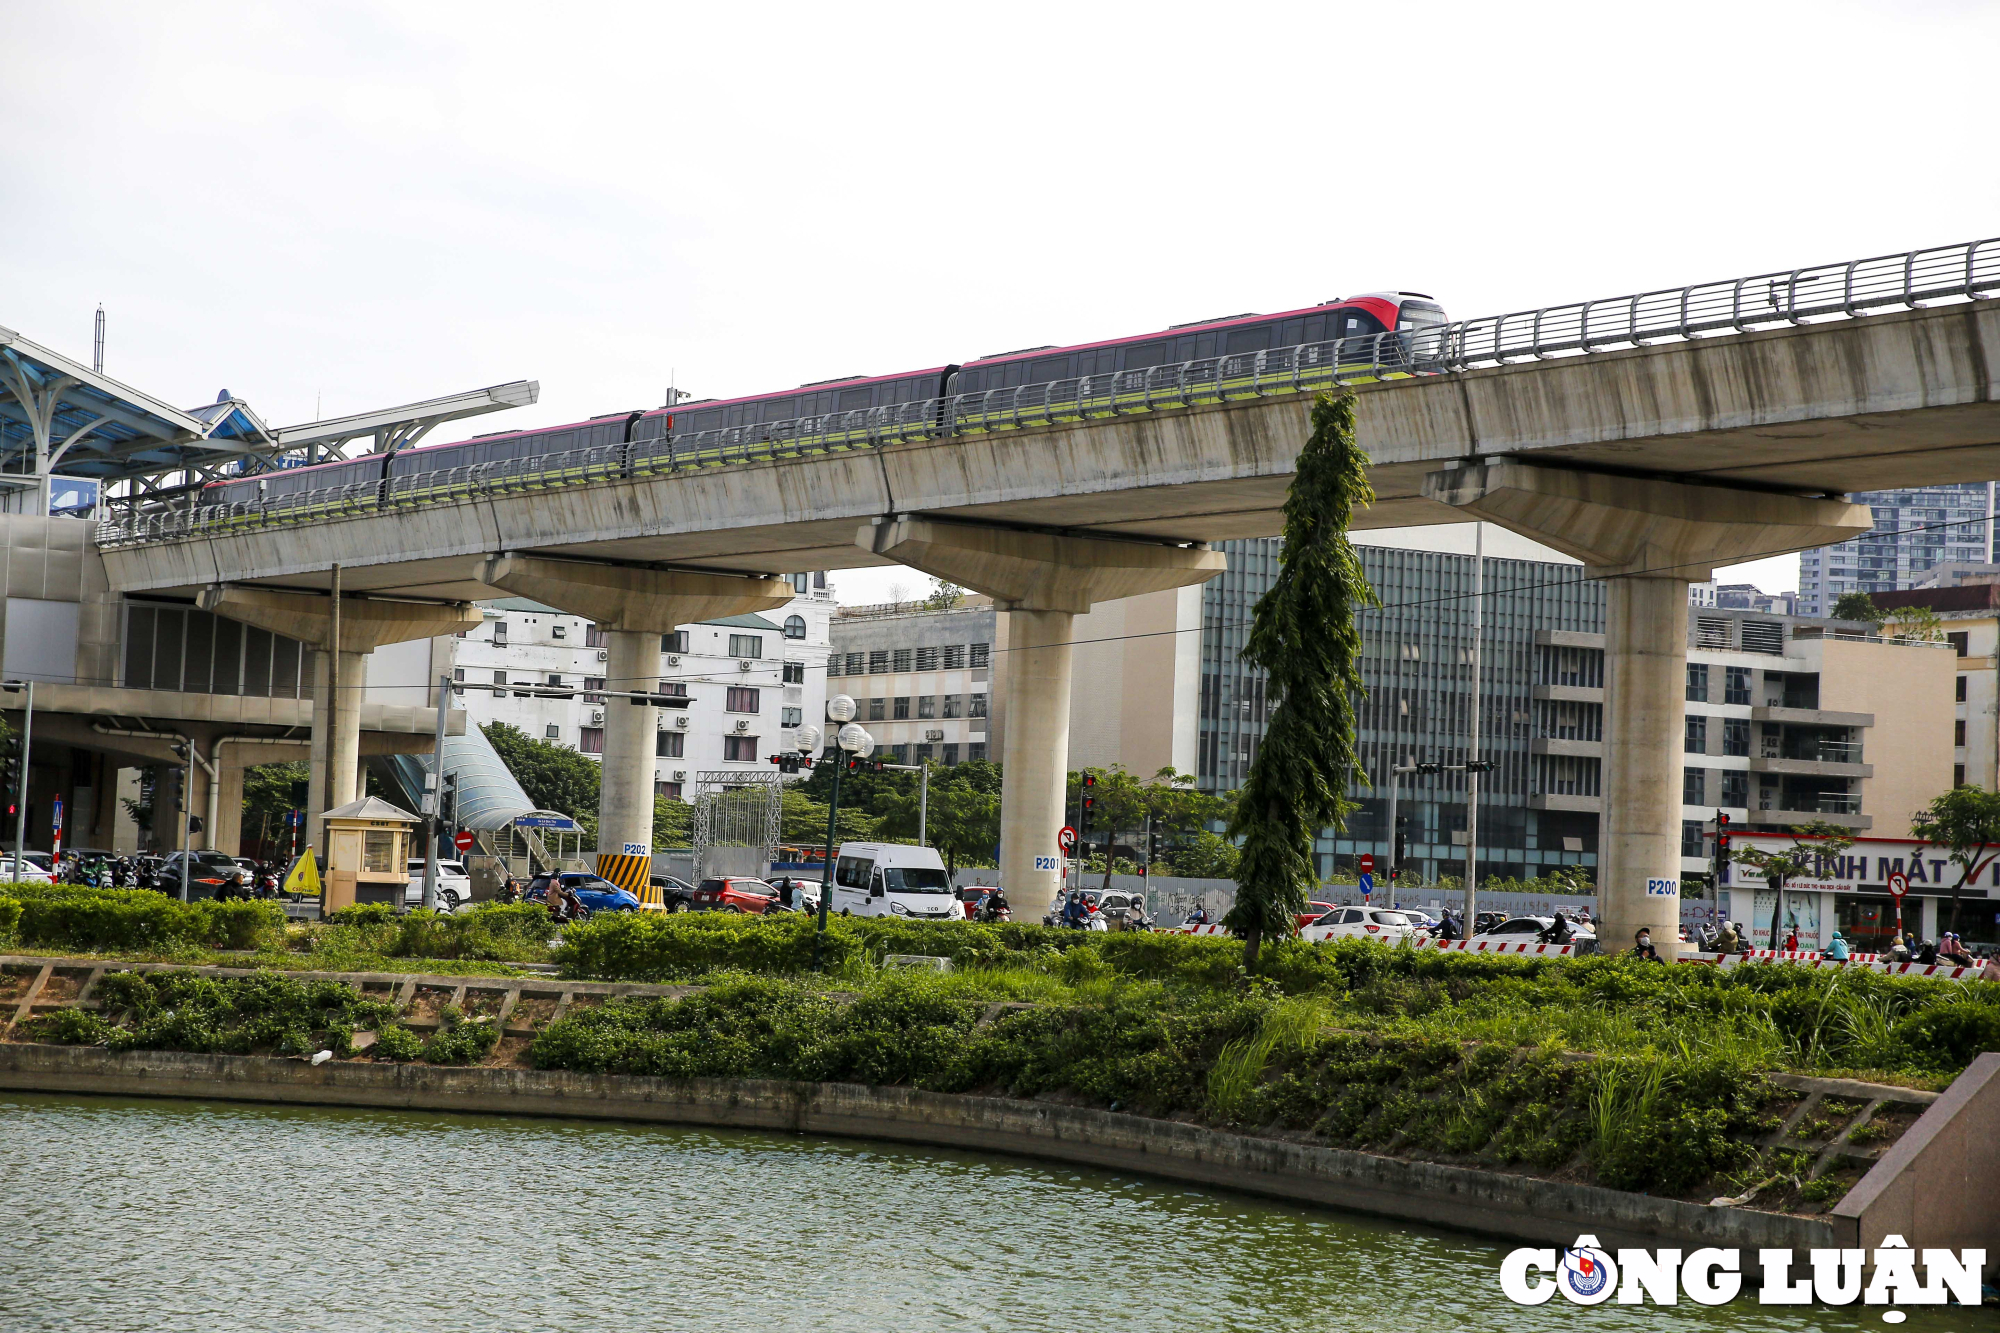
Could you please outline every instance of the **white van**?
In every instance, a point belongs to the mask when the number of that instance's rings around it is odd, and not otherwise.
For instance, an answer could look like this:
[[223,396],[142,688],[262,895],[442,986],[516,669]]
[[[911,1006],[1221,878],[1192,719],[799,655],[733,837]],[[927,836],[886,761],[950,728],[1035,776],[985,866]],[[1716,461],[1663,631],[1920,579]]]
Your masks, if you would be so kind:
[[894,916],[920,920],[963,919],[962,908],[953,892],[942,860],[934,849],[899,844],[843,843],[839,849],[830,911],[861,916]]

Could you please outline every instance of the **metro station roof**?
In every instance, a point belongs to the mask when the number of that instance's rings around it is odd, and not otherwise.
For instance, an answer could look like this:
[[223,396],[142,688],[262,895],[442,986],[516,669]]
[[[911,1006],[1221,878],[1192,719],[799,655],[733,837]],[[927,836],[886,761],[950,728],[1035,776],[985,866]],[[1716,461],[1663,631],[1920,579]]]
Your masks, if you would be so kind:
[[30,474],[37,470],[37,436],[46,440],[49,473],[109,482],[187,471],[206,477],[232,461],[248,460],[247,471],[262,471],[286,451],[333,449],[368,436],[377,449],[406,446],[442,422],[534,403],[540,394],[536,381],[517,381],[325,421],[273,429],[244,400],[223,389],[214,402],[184,410],[87,367],[0,326],[0,476]]

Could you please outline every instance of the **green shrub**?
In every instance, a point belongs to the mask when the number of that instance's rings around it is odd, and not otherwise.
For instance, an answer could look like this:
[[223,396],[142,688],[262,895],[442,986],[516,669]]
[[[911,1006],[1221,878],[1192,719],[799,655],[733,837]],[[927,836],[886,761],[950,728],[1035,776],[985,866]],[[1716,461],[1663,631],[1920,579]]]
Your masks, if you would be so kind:
[[217,977],[187,972],[121,972],[104,975],[95,991],[101,1010],[62,1009],[47,1016],[33,1029],[37,1039],[68,1044],[103,1044],[114,1050],[147,1049],[244,1054],[307,1055],[330,1046],[344,1051],[347,1034],[357,1027],[373,1027],[394,1017],[393,1005],[363,998],[352,986],[332,981],[299,981],[283,973],[261,972],[245,977]]
[[84,952],[159,951],[187,948],[247,950],[281,937],[286,918],[281,908],[271,902],[182,902],[150,890],[93,888],[74,885],[0,884],[0,900],[16,904],[12,932],[20,944],[35,948],[72,949]]
[[374,1057],[406,1062],[417,1060],[422,1056],[425,1043],[413,1031],[399,1023],[386,1023],[377,1030],[377,1041],[370,1051]]
[[447,1005],[441,1013],[439,1030],[422,1045],[421,1058],[429,1063],[448,1065],[467,1065],[477,1063],[490,1053],[500,1038],[499,1024],[488,1017],[468,1020],[458,1008]]
[[397,906],[389,903],[350,904],[327,915],[326,920],[329,924],[356,927],[383,925],[394,922],[398,914]]

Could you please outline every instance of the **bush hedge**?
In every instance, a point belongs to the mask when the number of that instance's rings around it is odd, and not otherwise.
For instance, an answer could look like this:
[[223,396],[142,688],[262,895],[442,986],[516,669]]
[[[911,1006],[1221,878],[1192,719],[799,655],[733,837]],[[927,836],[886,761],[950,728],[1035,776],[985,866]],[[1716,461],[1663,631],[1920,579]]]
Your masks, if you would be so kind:
[[328,941],[391,957],[479,960],[484,961],[533,961],[546,958],[554,925],[545,907],[531,904],[488,904],[468,906],[448,914],[420,909],[400,914],[389,904],[362,904],[343,909],[328,916],[328,924],[351,934],[351,939]]
[[32,1021],[28,1029],[36,1039],[71,1044],[102,1044],[114,1050],[148,1049],[239,1054],[264,1053],[299,1056],[328,1048],[345,1055],[353,1031],[392,1025],[396,1014],[393,1004],[364,998],[352,986],[333,981],[301,981],[279,972],[261,972],[245,977],[222,978],[187,972],[126,973],[103,976],[96,989],[99,1010],[64,1008]]
[[0,884],[0,925],[17,943],[28,947],[72,949],[84,952],[157,951],[191,948],[246,951],[281,938],[286,919],[282,909],[272,902],[182,902],[150,890],[98,888],[37,883]]

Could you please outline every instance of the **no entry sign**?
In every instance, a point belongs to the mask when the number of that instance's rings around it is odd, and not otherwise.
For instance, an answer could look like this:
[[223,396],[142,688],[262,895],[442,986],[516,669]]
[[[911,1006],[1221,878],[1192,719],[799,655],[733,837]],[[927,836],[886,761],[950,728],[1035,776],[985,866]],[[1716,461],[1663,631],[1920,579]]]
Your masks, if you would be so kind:
[[473,847],[475,840],[474,834],[469,831],[460,831],[453,837],[453,845],[461,852],[469,851]]

